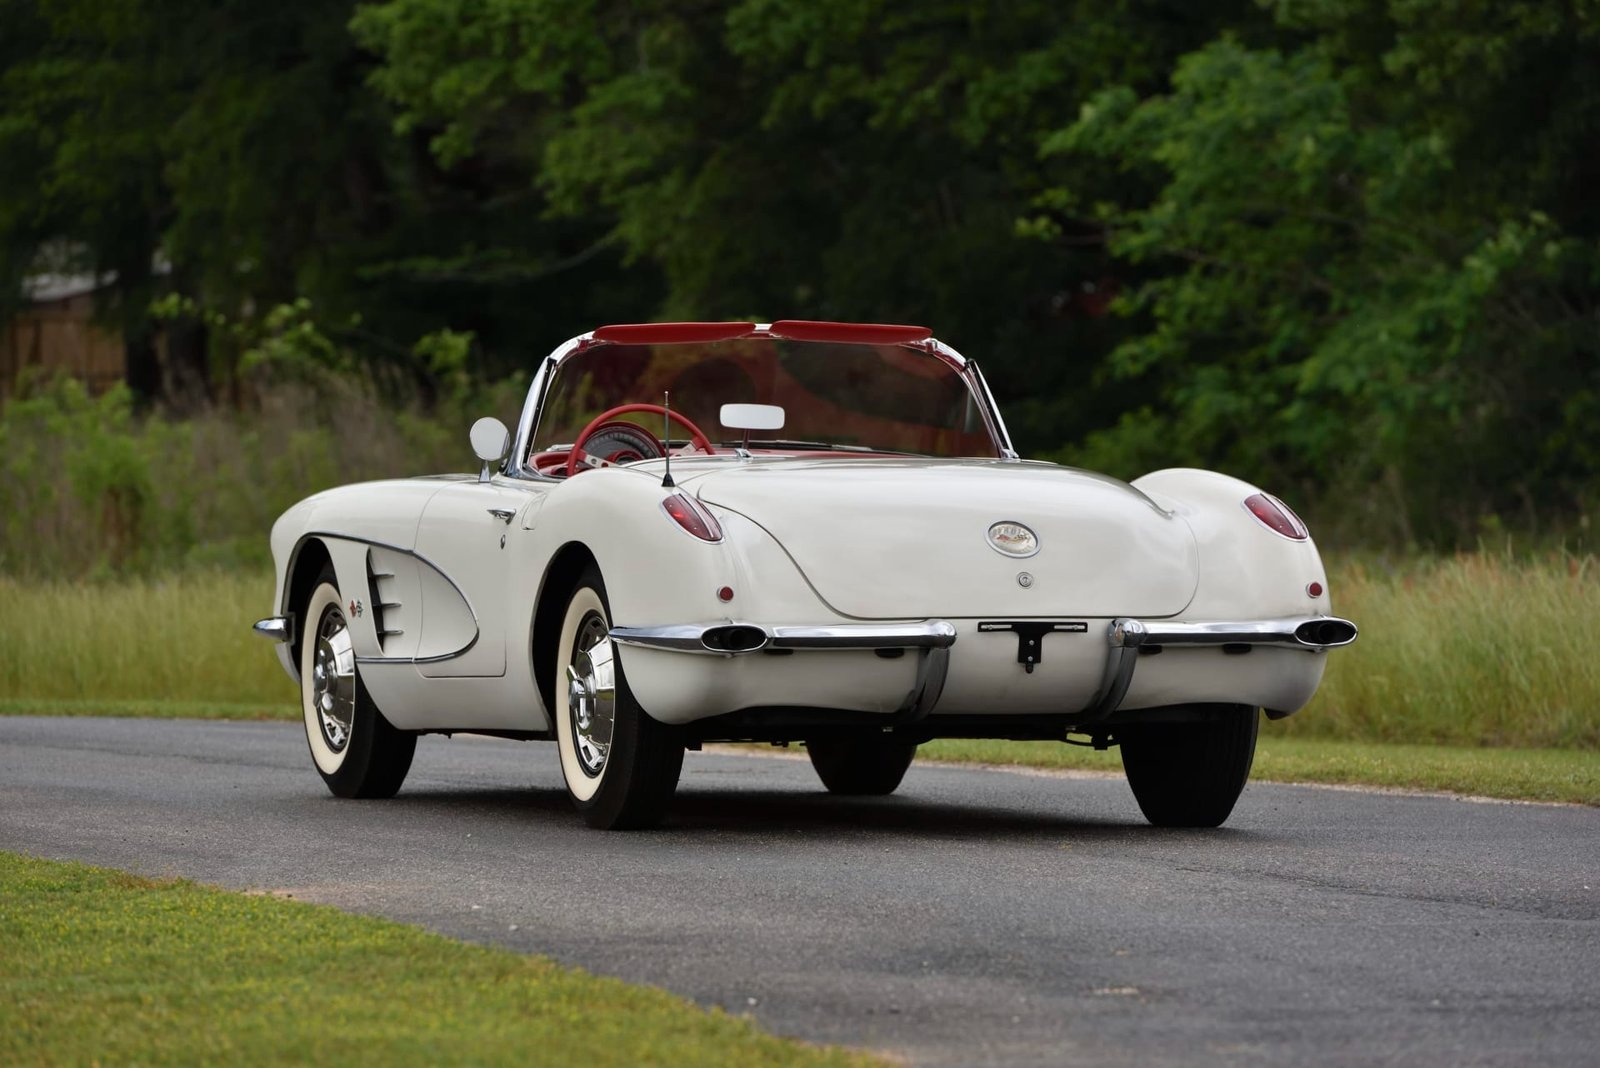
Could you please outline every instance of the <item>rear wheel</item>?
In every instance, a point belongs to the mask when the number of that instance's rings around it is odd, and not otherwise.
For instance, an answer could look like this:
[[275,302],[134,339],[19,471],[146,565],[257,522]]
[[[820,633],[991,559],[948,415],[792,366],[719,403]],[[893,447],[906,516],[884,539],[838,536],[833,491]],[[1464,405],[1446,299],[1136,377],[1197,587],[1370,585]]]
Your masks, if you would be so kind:
[[385,719],[363,687],[355,660],[345,605],[331,567],[322,573],[301,616],[305,628],[301,637],[300,671],[305,732],[313,760],[327,787],[337,796],[349,798],[383,798],[393,796],[403,783],[413,759],[416,735],[396,729]]
[[570,599],[562,622],[552,700],[562,771],[570,799],[590,826],[603,829],[642,828],[657,825],[664,818],[681,772],[684,748],[680,732],[649,717],[633,699],[609,635],[611,623],[604,585],[597,568],[587,568]]
[[815,770],[828,792],[840,795],[877,796],[890,794],[899,786],[915,755],[916,743],[887,738],[860,739],[818,739],[806,741],[806,748]]
[[1151,824],[1162,827],[1217,827],[1227,820],[1248,778],[1253,761],[1258,727],[1257,709],[1249,706],[1220,706],[1202,722],[1153,725],[1131,730],[1121,741],[1122,758],[1128,782],[1143,813]]

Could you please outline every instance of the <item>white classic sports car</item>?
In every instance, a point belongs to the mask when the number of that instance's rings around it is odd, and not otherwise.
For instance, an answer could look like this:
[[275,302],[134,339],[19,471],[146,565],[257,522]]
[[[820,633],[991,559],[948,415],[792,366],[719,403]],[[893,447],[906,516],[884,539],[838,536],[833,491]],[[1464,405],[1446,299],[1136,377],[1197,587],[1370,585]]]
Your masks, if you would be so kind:
[[803,742],[824,787],[837,794],[888,794],[899,785],[920,742],[942,737],[1045,739],[1120,747],[1129,782],[1145,817],[1158,826],[1217,826],[1227,818],[1251,770],[1260,708],[1275,719],[1301,709],[1319,686],[1327,650],[1355,641],[1356,625],[1330,614],[1322,561],[1302,522],[1278,499],[1230,476],[1191,468],[1158,471],[1131,482],[1018,457],[977,366],[915,326],[786,321],[609,325],[565,343],[537,367],[515,434],[488,417],[470,431],[481,472],[342,486],[297,503],[272,528],[276,614],[255,624],[300,686],[310,755],[335,795],[383,798],[400,789],[420,733],[461,732],[555,741],[570,799],[593,827],[654,825],[667,812],[686,750],[714,741]]

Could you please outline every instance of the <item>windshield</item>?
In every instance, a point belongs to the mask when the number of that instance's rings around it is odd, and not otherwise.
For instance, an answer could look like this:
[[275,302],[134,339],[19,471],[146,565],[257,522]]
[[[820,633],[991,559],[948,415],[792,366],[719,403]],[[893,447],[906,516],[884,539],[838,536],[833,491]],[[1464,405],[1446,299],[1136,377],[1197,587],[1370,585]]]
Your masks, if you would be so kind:
[[[757,338],[694,344],[624,345],[602,344],[571,356],[560,366],[548,391],[533,442],[534,453],[569,446],[591,420],[609,408],[632,403],[661,404],[663,392],[671,391],[671,408],[699,426],[714,444],[734,446],[743,443],[744,432],[724,429],[718,418],[723,403],[773,404],[785,410],[782,429],[751,431],[750,448],[839,447],[938,456],[996,456],[998,452],[975,398],[956,369],[935,356],[901,347]],[[660,415],[641,413],[618,417],[642,426],[659,438],[663,426]],[[688,434],[674,423],[671,437],[682,441]]]

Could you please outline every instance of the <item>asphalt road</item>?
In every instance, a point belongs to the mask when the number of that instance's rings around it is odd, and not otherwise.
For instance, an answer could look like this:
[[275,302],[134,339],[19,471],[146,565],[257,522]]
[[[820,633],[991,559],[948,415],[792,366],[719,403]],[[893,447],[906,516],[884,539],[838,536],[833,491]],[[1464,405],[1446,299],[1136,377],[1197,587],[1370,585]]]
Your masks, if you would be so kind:
[[424,738],[405,789],[393,801],[341,802],[324,792],[296,725],[137,720],[0,718],[0,848],[246,888],[263,888],[423,925],[450,935],[539,953],[753,1015],[776,1033],[885,1050],[920,1064],[1600,1064],[1600,810],[1266,785],[1249,786],[1227,828],[1207,833],[1148,829],[1122,781],[916,766],[895,798],[854,801],[829,799],[804,761],[690,753],[672,821],[656,833],[589,832],[568,809],[550,744]]

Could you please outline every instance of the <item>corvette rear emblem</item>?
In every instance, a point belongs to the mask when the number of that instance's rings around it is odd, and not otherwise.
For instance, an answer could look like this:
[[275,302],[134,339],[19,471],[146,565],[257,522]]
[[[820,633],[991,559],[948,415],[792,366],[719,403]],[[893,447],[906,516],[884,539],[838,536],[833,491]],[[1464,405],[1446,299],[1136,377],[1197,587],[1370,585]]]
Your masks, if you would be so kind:
[[999,521],[989,527],[987,533],[988,542],[993,549],[1007,556],[1015,558],[1024,558],[1034,556],[1040,549],[1039,539],[1033,530],[1021,523],[1014,521]]

